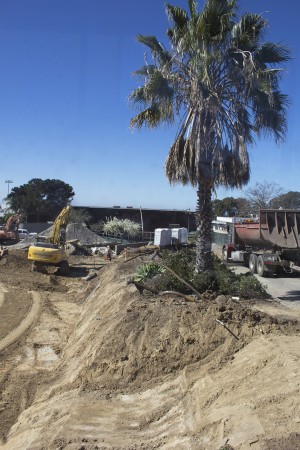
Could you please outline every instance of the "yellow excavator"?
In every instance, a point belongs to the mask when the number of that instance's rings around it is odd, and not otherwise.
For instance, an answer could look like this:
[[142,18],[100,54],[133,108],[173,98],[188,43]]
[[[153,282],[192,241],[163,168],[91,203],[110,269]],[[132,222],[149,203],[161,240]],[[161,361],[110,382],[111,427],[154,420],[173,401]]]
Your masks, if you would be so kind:
[[35,243],[28,248],[28,259],[32,261],[32,270],[47,273],[46,266],[54,266],[59,267],[59,273],[62,275],[68,275],[70,271],[69,264],[66,258],[66,227],[71,205],[64,207],[57,217],[52,227],[52,231],[50,237],[46,238],[39,236]]

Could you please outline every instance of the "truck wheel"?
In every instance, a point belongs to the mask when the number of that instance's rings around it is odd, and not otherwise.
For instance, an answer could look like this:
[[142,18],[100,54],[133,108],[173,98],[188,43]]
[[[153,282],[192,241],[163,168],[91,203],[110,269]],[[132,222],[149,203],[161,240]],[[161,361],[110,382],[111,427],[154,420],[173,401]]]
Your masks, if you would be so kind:
[[257,259],[258,261],[257,255],[253,254],[251,254],[249,258],[249,268],[252,274],[258,273],[257,272]]
[[59,269],[60,275],[65,276],[69,275],[70,271],[69,265],[68,261],[64,260],[60,262]]
[[268,271],[265,268],[264,261],[262,256],[259,256],[257,259],[257,271],[258,275],[262,277],[266,277],[268,275]]

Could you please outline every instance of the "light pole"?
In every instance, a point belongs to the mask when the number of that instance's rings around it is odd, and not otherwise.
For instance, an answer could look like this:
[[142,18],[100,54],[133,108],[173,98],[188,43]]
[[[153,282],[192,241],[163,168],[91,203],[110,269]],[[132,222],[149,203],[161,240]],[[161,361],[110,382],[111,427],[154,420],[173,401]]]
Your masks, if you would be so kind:
[[8,196],[9,194],[9,185],[13,183],[13,180],[5,180],[5,184],[6,182],[8,186]]

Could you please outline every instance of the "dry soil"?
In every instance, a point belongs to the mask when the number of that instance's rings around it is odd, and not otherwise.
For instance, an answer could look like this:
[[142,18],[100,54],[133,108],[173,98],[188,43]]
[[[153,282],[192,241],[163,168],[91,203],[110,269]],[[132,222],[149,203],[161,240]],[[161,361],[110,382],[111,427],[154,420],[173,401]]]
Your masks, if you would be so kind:
[[[106,263],[101,257],[70,256],[71,274],[68,278],[54,274],[46,275],[31,271],[25,250],[12,250],[0,263],[0,448],[13,450],[146,449],[190,449],[216,450],[223,449],[300,450],[300,344],[299,312],[288,309],[273,301],[237,300],[223,296],[204,298],[199,301],[187,301],[175,295],[157,296],[139,292],[128,281],[138,266],[147,260],[148,256],[138,256],[133,259],[122,257]],[[99,275],[88,281],[84,278],[91,269]]]

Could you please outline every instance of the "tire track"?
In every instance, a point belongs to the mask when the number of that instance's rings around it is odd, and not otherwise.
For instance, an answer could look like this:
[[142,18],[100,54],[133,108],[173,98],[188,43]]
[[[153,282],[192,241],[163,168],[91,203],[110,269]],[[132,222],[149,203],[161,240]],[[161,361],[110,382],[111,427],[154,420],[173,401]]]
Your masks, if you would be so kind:
[[[30,327],[37,316],[39,312],[40,308],[40,295],[36,292],[32,291],[31,293],[33,302],[32,303],[32,307],[27,315],[22,321],[18,327],[16,328],[4,338],[0,342],[0,352],[5,349],[18,339],[19,339],[24,332]],[[0,293],[0,303],[1,301],[1,291]],[[1,307],[1,302],[0,305]]]

